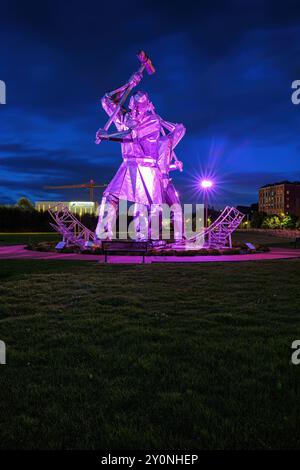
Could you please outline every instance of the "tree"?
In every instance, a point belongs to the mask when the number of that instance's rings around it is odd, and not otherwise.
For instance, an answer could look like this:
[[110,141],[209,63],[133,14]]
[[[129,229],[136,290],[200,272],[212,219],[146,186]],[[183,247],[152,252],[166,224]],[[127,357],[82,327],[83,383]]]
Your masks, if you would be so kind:
[[293,229],[296,227],[297,217],[293,215],[284,215],[282,218],[281,222],[282,228],[289,229]]
[[251,221],[251,227],[254,228],[261,228],[263,222],[265,217],[265,213],[255,212],[252,214]]
[[30,210],[25,209],[17,205],[13,206],[0,206],[0,232],[22,232],[47,231],[51,230],[50,226],[51,218],[48,212],[39,212],[34,209]]
[[32,211],[34,210],[34,206],[31,202],[30,200],[25,197],[23,197],[19,199],[17,203],[17,207],[18,207],[24,210]]
[[264,218],[262,225],[262,228],[275,229],[281,228],[281,220],[278,215],[270,215]]

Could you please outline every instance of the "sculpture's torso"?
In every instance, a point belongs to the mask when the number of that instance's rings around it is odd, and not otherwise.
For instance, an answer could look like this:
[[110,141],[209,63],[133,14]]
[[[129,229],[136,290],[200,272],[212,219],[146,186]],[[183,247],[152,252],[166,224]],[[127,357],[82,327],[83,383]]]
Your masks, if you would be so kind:
[[122,131],[126,130],[130,127],[133,131],[135,137],[132,142],[125,142],[121,144],[123,161],[121,166],[113,179],[107,188],[105,193],[114,195],[119,198],[143,204],[149,206],[152,204],[161,204],[163,201],[163,188],[160,168],[158,165],[160,132],[161,130],[159,117],[155,114],[151,113],[146,113],[143,117],[138,120],[133,120],[131,114],[127,113],[119,118],[115,123],[118,130]]

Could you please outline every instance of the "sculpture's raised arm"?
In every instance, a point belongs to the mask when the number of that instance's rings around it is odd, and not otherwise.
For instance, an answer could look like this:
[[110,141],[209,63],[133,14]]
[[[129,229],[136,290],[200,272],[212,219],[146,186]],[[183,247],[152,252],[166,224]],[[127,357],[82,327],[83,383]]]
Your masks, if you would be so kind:
[[[112,91],[107,93],[102,97],[101,102],[103,108],[108,115],[111,116],[118,105],[125,91],[126,91],[128,87],[128,83],[126,83],[126,84]],[[124,114],[125,108],[124,111],[120,110],[120,114],[118,113],[117,117],[119,118]]]
[[[101,100],[102,107],[109,116],[111,116],[119,105],[122,98],[129,88],[133,89],[139,83],[142,78],[142,74],[138,73],[134,73],[127,83],[120,87],[112,91],[105,94]],[[123,117],[126,112],[126,108],[121,106],[119,110],[114,118],[114,122],[118,130],[123,130],[124,128],[123,121]]]
[[[148,74],[152,74],[156,71],[151,61],[145,52],[142,50],[137,54],[140,64],[138,71],[133,74],[125,85],[105,95],[102,100],[102,105],[106,112],[110,116],[103,129],[107,132],[113,122],[114,122],[119,131],[126,129],[123,123],[123,118],[124,110],[122,107],[133,88],[140,82],[143,76],[143,71],[146,70]],[[100,136],[102,129],[100,129],[96,134],[96,139],[95,143],[98,144],[102,141]]]

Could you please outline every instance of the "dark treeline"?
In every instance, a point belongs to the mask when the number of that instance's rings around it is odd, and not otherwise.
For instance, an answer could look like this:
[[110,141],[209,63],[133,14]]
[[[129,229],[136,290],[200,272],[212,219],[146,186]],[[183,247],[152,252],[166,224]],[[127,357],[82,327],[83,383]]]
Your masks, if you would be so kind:
[[0,232],[48,232],[52,230],[51,226],[49,225],[50,221],[50,216],[47,212],[41,213],[35,210],[29,210],[25,209],[15,206],[0,206]]
[[[48,212],[39,212],[32,207],[28,206],[26,207],[18,205],[14,206],[0,206],[0,232],[47,232],[54,231],[50,224],[53,220]],[[76,216],[85,226],[94,231],[96,227],[97,221],[96,216],[86,214],[81,217]]]

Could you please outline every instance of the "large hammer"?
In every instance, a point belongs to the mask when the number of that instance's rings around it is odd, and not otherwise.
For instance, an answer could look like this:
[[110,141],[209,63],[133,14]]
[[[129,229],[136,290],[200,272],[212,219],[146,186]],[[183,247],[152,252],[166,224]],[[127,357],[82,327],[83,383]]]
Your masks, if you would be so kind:
[[[137,55],[138,58],[141,64],[138,73],[142,73],[145,69],[149,75],[153,74],[155,71],[155,69],[150,59],[142,49]],[[121,108],[123,104],[134,87],[134,84],[130,84],[130,80],[128,83],[128,87],[124,93],[118,105],[115,109],[113,113],[108,120],[103,129],[106,131],[108,130],[114,120],[115,117]],[[101,139],[96,139],[96,144],[99,144],[101,141]]]

